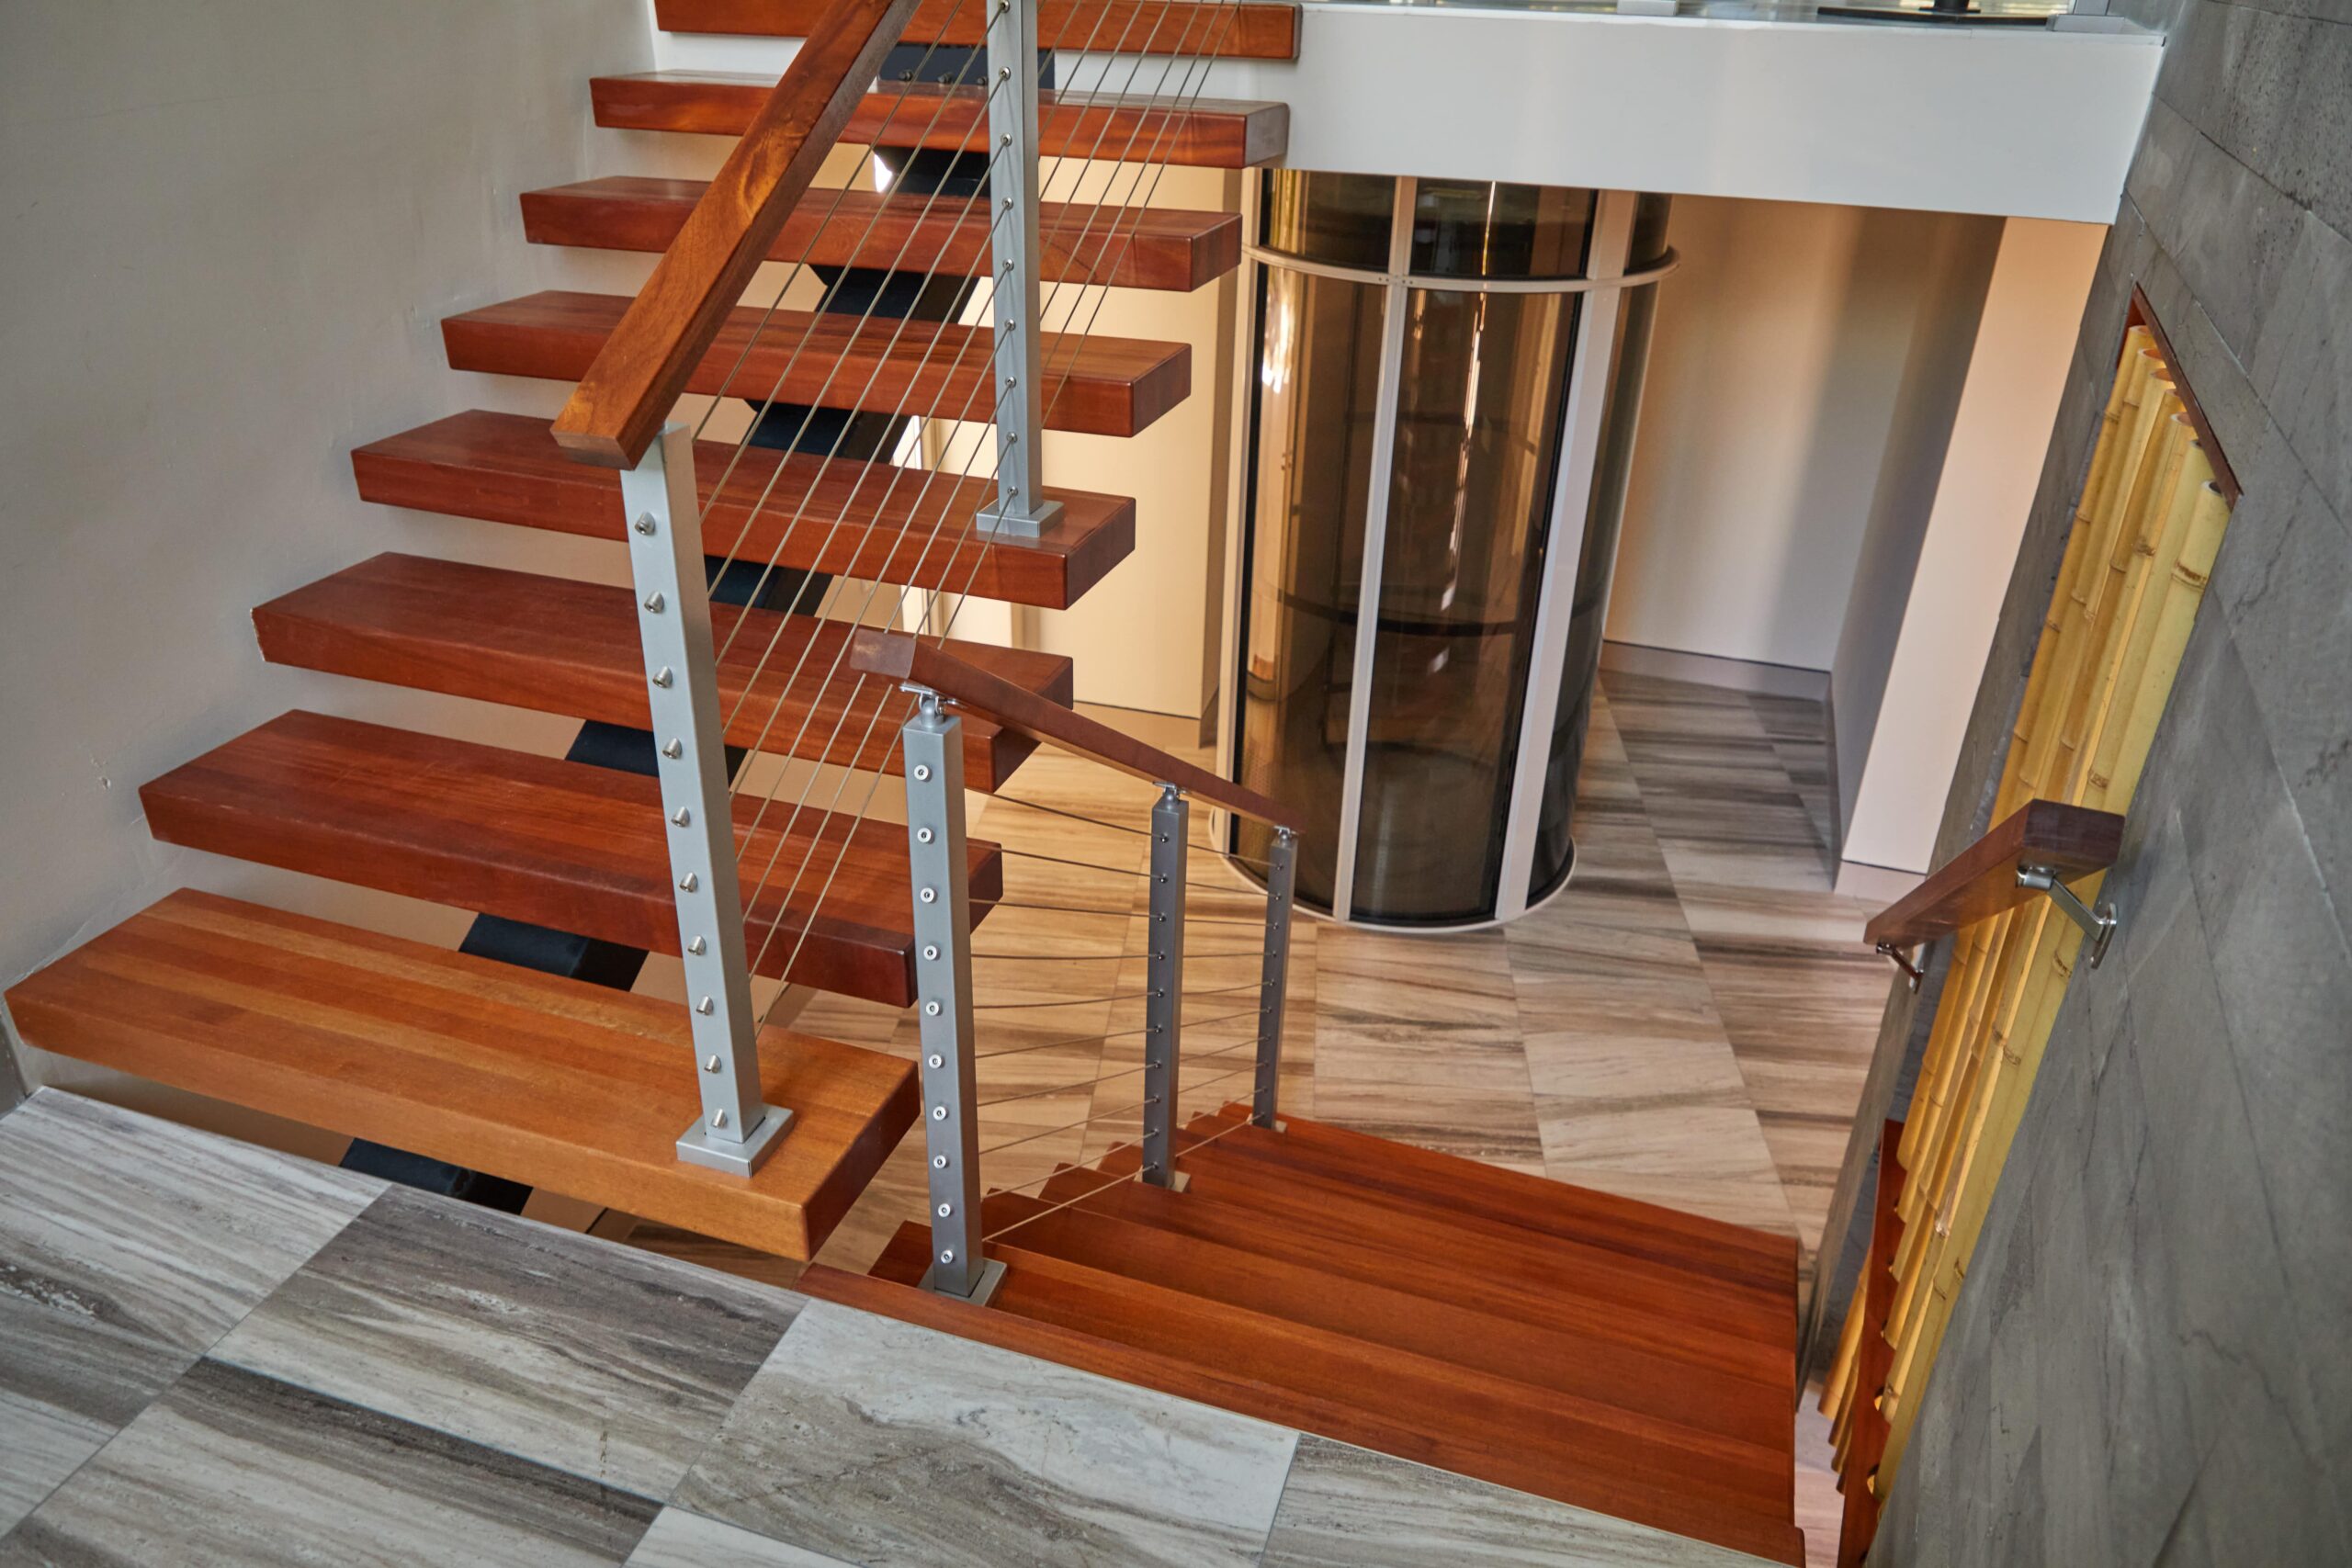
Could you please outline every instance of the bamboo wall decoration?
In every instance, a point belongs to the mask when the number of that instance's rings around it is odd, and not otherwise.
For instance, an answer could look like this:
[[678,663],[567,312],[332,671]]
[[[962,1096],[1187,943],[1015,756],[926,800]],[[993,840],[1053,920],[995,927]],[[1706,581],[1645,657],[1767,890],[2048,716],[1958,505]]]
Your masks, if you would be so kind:
[[[1991,818],[1996,823],[2035,798],[2126,813],[2167,699],[2229,516],[2235,485],[2215,464],[2154,323],[2140,318],[2126,333],[2118,370],[2027,682]],[[1887,1370],[1882,1386],[1863,1387],[1866,1285],[1857,1289],[1822,1397],[1841,1460],[1853,1450],[1857,1414],[1866,1403],[1884,1416],[1887,1430],[1872,1491],[1883,1498],[1900,1465],[1931,1369],[2083,940],[2081,931],[2039,898],[1961,930],[1898,1145],[1892,1302],[1883,1334]],[[2095,880],[2075,889],[2086,903],[2098,900]]]

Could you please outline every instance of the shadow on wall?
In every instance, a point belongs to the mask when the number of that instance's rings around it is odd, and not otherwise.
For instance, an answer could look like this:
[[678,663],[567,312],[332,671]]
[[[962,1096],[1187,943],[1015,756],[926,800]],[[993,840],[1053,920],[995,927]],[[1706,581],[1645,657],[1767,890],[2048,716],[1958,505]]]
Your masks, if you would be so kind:
[[[1884,497],[1911,488],[1924,456],[1930,492],[1943,446],[1917,427],[1940,406],[1946,434],[1967,366],[1937,345],[1971,337],[2002,226],[1999,218],[1724,198],[1680,197],[1675,206],[1671,238],[1685,265],[1663,292],[1608,633],[1613,640],[1820,671],[1832,667],[1865,537]],[[1973,294],[1951,279],[1974,268]]]

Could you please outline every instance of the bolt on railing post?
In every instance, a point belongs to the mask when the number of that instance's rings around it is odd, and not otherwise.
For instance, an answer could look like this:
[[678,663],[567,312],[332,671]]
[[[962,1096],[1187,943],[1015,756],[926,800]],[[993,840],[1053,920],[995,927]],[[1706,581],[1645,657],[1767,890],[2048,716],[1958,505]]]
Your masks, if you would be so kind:
[[1189,843],[1189,801],[1175,785],[1161,784],[1161,795],[1151,812],[1145,1050],[1145,1098],[1141,1162],[1142,1180],[1161,1187],[1175,1187],[1173,1134],[1180,1085],[1185,895]]
[[690,431],[673,423],[622,478],[629,547],[669,860],[687,993],[702,1115],[677,1141],[678,1156],[691,1163],[748,1178],[774,1150],[791,1120],[791,1112],[764,1102],[750,981]]
[[1004,1269],[982,1256],[969,913],[961,719],[944,711],[936,693],[910,685],[920,706],[901,728],[915,947],[915,994],[920,1030],[920,1070],[931,1233],[930,1266],[922,1281],[927,1289],[984,1303]]
[[1277,828],[1268,861],[1267,902],[1261,979],[1261,997],[1251,1120],[1258,1126],[1271,1128],[1277,1124],[1279,1079],[1297,836],[1290,828]]
[[1037,0],[990,0],[987,41],[990,133],[989,182],[993,266],[992,314],[998,466],[998,499],[978,515],[980,531],[1009,539],[1035,539],[1060,506],[1043,498],[1040,488],[1043,373],[1039,338],[1038,93]]

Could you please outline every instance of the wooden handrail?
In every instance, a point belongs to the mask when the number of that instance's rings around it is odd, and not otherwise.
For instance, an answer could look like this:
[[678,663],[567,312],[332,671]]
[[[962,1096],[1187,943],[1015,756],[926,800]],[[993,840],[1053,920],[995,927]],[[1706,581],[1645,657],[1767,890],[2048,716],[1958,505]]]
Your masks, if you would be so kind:
[[1079,751],[1138,778],[1177,785],[1193,797],[1276,828],[1304,829],[1304,817],[1288,807],[979,669],[934,645],[903,634],[865,627],[852,638],[849,664],[865,674],[924,686],[962,707],[978,712],[1032,739]]
[[2017,873],[2022,864],[2046,866],[2064,883],[2111,866],[2119,855],[2124,819],[2118,814],[2036,798],[2021,807],[1935,872],[1908,895],[1873,918],[1865,928],[1864,940],[1873,944],[1908,949],[2041,896],[2037,889],[2019,885]]
[[832,0],[553,423],[555,440],[577,461],[628,468],[643,456],[718,332],[876,78],[883,55],[894,45],[921,0]]

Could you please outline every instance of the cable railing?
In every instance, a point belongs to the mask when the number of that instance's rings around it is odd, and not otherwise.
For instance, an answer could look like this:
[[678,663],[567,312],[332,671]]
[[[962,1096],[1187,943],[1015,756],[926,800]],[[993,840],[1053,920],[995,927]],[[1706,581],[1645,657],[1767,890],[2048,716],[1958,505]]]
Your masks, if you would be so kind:
[[[905,987],[919,1018],[933,1289],[984,1298],[989,1278],[979,1233],[979,1158],[1134,1119],[1137,1179],[1171,1186],[1182,1100],[1252,1075],[1251,1120],[1271,1125],[1276,1103],[1295,825],[1282,807],[955,657],[944,642],[996,551],[1031,549],[1060,525],[1040,467],[1042,435],[1080,376],[1097,321],[1242,6],[1238,0],[1169,0],[1059,14],[1052,46],[1083,60],[1089,80],[1052,96],[1059,162],[1042,180],[1037,0],[967,0],[969,23],[933,27],[913,74],[944,84],[892,95],[876,125],[863,97],[918,0],[832,0],[556,423],[557,437],[575,457],[620,467],[704,1115],[678,1142],[681,1157],[748,1177],[787,1132],[791,1111],[761,1100],[757,1035],[802,965],[889,773],[902,776],[914,950]],[[1020,845],[989,846],[990,889],[975,900],[963,781],[965,715],[1150,782],[1158,796],[1140,828],[1009,795],[990,803],[1144,839],[1148,863],[1131,868]],[[1198,881],[1186,872],[1194,798],[1276,829],[1260,888]],[[1114,951],[974,951],[974,920],[1001,909],[1129,924]],[[1084,1096],[1086,1118],[980,1145],[981,1107],[1045,1108]],[[977,1094],[977,1063],[1006,1057],[1014,1075],[1092,1047],[1090,1077]],[[813,192],[816,171],[854,115],[866,145],[840,187]],[[733,399],[751,406],[745,427],[696,485],[697,446]],[[1260,946],[1185,953],[1194,925],[1260,930]],[[1263,919],[1188,911],[1202,894],[1264,898]],[[712,400],[692,426],[670,414],[690,381]],[[713,584],[747,608],[717,629],[708,606]],[[762,265],[783,265],[763,305],[741,302]],[[777,254],[794,215],[814,216],[796,256]],[[706,509],[731,519],[723,554],[704,535]],[[984,71],[970,82],[971,53],[950,36],[984,39]],[[1098,1111],[1105,1087],[1141,1089],[1133,1102]],[[755,1005],[754,974],[787,983]],[[886,570],[868,566],[867,545],[884,532]],[[1228,984],[1229,966],[1256,960],[1257,978]],[[1063,979],[1089,976],[1080,997],[1052,994]],[[1005,982],[975,995],[975,965]],[[1098,878],[1144,884],[1110,898]],[[1190,1063],[1225,1069],[1188,1084]],[[1044,199],[1068,182],[1042,231]],[[922,638],[873,629],[910,623]]]

